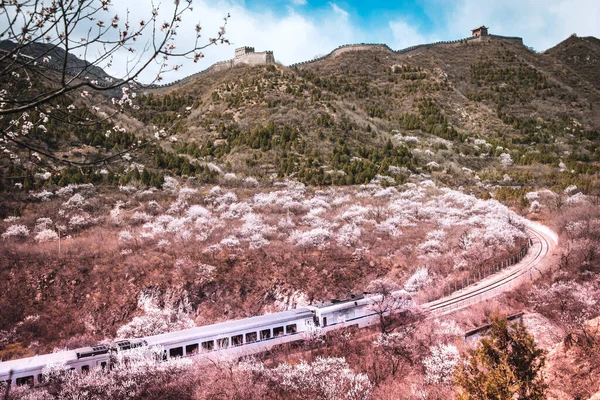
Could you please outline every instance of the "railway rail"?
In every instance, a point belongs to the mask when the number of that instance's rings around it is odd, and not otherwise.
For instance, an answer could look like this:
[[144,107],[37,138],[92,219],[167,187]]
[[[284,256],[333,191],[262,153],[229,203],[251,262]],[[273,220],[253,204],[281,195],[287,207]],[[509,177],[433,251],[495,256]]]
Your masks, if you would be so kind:
[[[141,338],[119,340],[106,344],[4,362],[0,362],[0,380],[19,385],[43,385],[43,369],[49,363],[61,362],[75,372],[85,373],[92,368],[101,368],[108,372],[116,355],[134,348],[146,346],[150,349],[159,349],[160,358],[195,357],[210,359],[212,355],[242,356],[267,351],[275,346],[294,341],[303,340],[317,329],[322,333],[346,327],[364,328],[379,323],[379,314],[375,311],[378,302],[385,301],[381,294],[369,296],[358,295],[342,301],[303,307],[286,311],[226,322]],[[403,290],[392,293],[404,304],[404,309],[415,306],[430,312],[432,316],[447,314],[491,298],[529,280],[549,265],[545,260],[559,242],[556,234],[542,225],[531,223],[526,229],[531,243],[528,254],[516,264],[446,297],[416,306],[409,294]]]
[[528,279],[532,282],[535,274],[541,274],[547,257],[558,243],[556,234],[542,225],[533,223],[525,229],[532,243],[528,255],[512,267],[491,276],[468,287],[441,299],[422,304],[422,308],[436,315],[444,315],[483,301],[488,300],[523,283]]

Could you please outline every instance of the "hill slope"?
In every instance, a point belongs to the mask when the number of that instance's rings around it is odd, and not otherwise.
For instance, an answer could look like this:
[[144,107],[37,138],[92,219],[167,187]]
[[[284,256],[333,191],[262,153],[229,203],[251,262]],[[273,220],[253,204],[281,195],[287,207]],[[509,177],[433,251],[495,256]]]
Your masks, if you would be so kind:
[[578,37],[574,35],[555,46],[544,53],[558,60],[564,65],[577,74],[578,77],[591,84],[597,89],[600,89],[600,40],[594,37]]
[[[518,41],[494,37],[479,42],[469,41],[419,48],[399,54],[384,46],[361,46],[357,49],[347,48],[321,60],[289,68],[281,65],[241,66],[217,73],[202,75],[194,81],[178,86],[147,90],[138,98],[141,108],[120,117],[119,124],[136,133],[121,146],[128,146],[137,139],[152,135],[152,126],[168,129],[175,137],[160,146],[150,145],[136,153],[137,161],[153,174],[197,175],[200,180],[219,180],[218,174],[227,172],[260,178],[268,175],[289,176],[309,184],[360,184],[374,180],[400,184],[415,175],[424,174],[449,185],[468,185],[485,194],[496,185],[513,187],[577,185],[585,190],[593,190],[593,177],[600,170],[598,145],[600,117],[593,109],[600,107],[597,71],[593,67],[600,48],[596,38],[570,38],[543,54],[533,52]],[[131,173],[126,161],[111,180],[124,181],[140,179],[140,173]],[[105,144],[100,129],[93,139],[79,140],[109,149],[117,144]],[[145,184],[162,182],[159,176],[143,179]],[[74,143],[63,140],[62,145],[71,150]],[[91,157],[89,152],[80,152],[82,158]]]
[[[474,183],[475,176],[463,167],[483,175],[493,183],[505,182],[505,174],[518,183],[551,184],[559,179],[572,180],[560,175],[561,170],[596,174],[598,157],[596,149],[600,119],[593,109],[600,99],[600,92],[581,78],[553,52],[538,54],[513,41],[496,39],[482,42],[458,43],[398,54],[381,47],[357,51],[348,51],[327,59],[290,69],[282,66],[243,67],[203,77],[182,87],[161,92],[171,96],[189,96],[195,98],[196,106],[177,138],[186,144],[174,147],[195,157],[229,166],[232,172],[291,174],[308,183],[364,183],[379,174],[405,179],[411,172],[388,167],[406,168],[414,173],[432,173],[442,180],[449,178],[439,171],[445,170],[461,183]],[[516,167],[503,170],[514,163]]]

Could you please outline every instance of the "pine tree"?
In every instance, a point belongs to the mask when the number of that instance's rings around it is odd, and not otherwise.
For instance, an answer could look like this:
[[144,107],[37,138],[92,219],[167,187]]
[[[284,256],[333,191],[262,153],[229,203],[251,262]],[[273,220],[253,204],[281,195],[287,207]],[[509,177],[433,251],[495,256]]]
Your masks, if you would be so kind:
[[510,324],[502,317],[493,317],[491,326],[488,334],[470,354],[468,362],[457,369],[455,382],[459,389],[458,398],[467,400],[474,399],[480,400],[495,399],[514,399],[541,400],[545,398],[546,387],[541,371],[545,363],[545,351],[537,347],[532,336],[528,333],[522,324]]

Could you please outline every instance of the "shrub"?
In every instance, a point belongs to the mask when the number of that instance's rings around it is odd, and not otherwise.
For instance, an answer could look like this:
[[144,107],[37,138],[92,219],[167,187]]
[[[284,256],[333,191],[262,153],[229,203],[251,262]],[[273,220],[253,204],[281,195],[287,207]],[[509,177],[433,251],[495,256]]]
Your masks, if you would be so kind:
[[29,229],[24,225],[12,225],[1,235],[3,239],[11,238],[15,237],[22,237],[20,238],[28,237],[30,233]]

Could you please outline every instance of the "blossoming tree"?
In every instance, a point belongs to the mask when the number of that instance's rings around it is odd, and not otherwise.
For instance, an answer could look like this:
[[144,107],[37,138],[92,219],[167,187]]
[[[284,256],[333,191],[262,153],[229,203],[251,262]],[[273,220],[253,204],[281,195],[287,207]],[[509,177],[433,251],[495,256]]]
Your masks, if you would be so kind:
[[[135,82],[145,70],[153,69],[154,77],[150,83],[162,80],[165,73],[178,70],[181,64],[172,63],[173,59],[189,58],[195,62],[203,57],[202,50],[212,45],[229,42],[224,36],[228,16],[216,36],[201,44],[201,25],[195,25],[194,40],[189,48],[179,48],[177,40],[184,14],[192,11],[192,0],[177,1],[163,7],[153,3],[145,10],[137,8],[134,12],[142,18],[134,21],[130,10],[119,16],[110,0],[57,0],[50,2],[30,0],[16,0],[2,3],[0,10],[0,39],[6,39],[0,47],[0,152],[18,160],[17,147],[33,151],[32,156],[40,159],[41,155],[73,165],[91,165],[114,158],[115,154],[92,162],[65,161],[42,149],[31,137],[31,133],[45,133],[50,123],[66,123],[88,128],[100,122],[111,121],[113,115],[128,106],[137,107],[133,103]],[[103,108],[103,99],[96,100],[92,94],[102,92],[113,95],[116,90],[119,94],[111,100],[115,108]],[[117,64],[124,67],[119,77],[112,77],[102,71]],[[124,128],[115,124],[107,133],[124,133]],[[78,59],[72,55],[77,53],[83,60]],[[78,106],[83,112],[77,114]],[[72,98],[80,99],[76,104]]]

